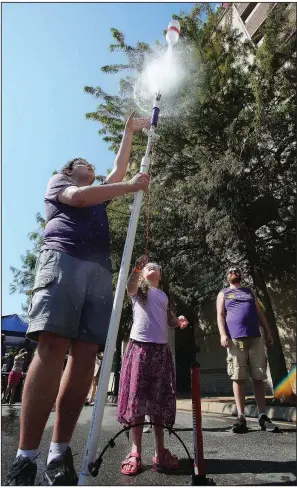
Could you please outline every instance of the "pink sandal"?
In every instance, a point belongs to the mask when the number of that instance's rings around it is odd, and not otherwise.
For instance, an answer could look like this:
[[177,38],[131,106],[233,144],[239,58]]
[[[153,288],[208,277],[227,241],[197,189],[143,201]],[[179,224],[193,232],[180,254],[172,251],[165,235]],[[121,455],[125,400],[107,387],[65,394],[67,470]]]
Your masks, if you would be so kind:
[[[135,452],[130,452],[122,463],[121,473],[125,475],[132,476],[134,476],[140,473],[142,468],[141,461],[141,455]],[[129,465],[132,469],[128,470],[123,467]],[[130,459],[133,457],[137,458],[136,459],[136,461]]]
[[171,454],[169,450],[168,449],[164,449],[159,455],[160,456],[154,456],[152,460],[153,460],[153,468],[155,471],[172,470],[178,470],[179,468],[179,461],[177,457],[177,456]]

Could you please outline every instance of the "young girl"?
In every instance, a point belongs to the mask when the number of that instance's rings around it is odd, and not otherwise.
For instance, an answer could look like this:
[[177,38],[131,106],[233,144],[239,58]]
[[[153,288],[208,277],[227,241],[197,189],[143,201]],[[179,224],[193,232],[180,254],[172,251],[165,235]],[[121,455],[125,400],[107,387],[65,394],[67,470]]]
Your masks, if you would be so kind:
[[[134,425],[143,423],[145,415],[149,415],[154,423],[166,426],[171,426],[175,423],[176,405],[175,371],[171,352],[168,343],[168,326],[185,328],[188,324],[187,319],[183,316],[176,318],[172,312],[169,300],[169,294],[164,292],[164,284],[162,278],[161,267],[154,263],[147,263],[147,259],[145,255],[136,261],[136,265],[128,281],[127,290],[132,300],[133,314],[133,324],[130,335],[130,339],[125,352],[121,371],[118,404],[117,420],[124,425]],[[153,461],[154,470],[178,469],[179,465],[177,457],[172,455],[164,445],[164,429],[159,426],[154,426],[156,446]],[[143,425],[131,428],[132,443],[132,449],[123,462],[121,472],[126,475],[137,475],[141,470],[141,446]]]
[[27,356],[27,352],[25,349],[21,349],[18,354],[14,358],[14,363],[11,371],[8,378],[8,385],[5,394],[4,400],[6,403],[10,394],[9,406],[13,404],[15,391],[22,377],[24,366],[25,357]]

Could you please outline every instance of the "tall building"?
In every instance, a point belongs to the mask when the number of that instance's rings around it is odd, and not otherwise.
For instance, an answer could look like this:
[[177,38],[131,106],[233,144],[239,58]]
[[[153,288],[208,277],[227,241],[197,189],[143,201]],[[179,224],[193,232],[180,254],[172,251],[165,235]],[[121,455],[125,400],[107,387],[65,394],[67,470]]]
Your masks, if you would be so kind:
[[[232,383],[227,375],[226,358],[226,352],[221,346],[216,320],[216,308],[215,299],[210,299],[202,304],[202,312],[199,323],[199,328],[195,328],[196,342],[200,346],[199,359],[201,366],[201,389],[202,395],[232,395]],[[265,24],[269,10],[275,7],[276,3],[252,3],[222,3],[223,11],[219,22],[220,26],[227,25],[239,31],[242,35],[243,40],[250,39],[258,48],[263,41]],[[275,314],[286,363],[289,371],[296,363],[296,313],[295,294],[293,301],[290,297],[294,294],[289,284],[283,283],[281,289],[273,283],[267,283],[268,291]],[[289,3],[284,5],[288,13],[288,25],[292,25],[292,35],[296,30],[296,3]],[[267,373],[268,379],[266,386],[266,394],[273,394],[271,375],[268,367]],[[246,383],[247,394],[252,394],[252,383],[248,377]],[[254,57],[251,53],[249,62],[253,62]],[[292,385],[294,391],[296,392],[296,385]],[[177,359],[177,365],[181,362]]]
[[[247,3],[223,3],[224,11],[221,18],[220,23],[222,25],[228,24],[237,29],[247,38],[253,41],[256,46],[259,46],[263,41],[263,35],[264,37],[263,29],[269,10],[274,7],[277,3],[264,3],[251,2]],[[292,32],[296,30],[296,3],[288,3],[282,5],[286,6],[288,13],[288,20],[292,27]]]

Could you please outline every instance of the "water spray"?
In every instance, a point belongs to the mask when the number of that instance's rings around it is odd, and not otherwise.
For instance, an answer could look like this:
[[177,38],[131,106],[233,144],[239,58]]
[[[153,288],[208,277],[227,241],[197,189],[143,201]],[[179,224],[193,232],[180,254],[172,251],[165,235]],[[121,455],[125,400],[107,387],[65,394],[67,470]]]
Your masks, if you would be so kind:
[[[90,485],[94,472],[97,446],[101,431],[101,427],[111,371],[114,353],[116,348],[116,343],[128,276],[137,227],[144,191],[138,191],[135,196],[130,218],[120,269],[114,300],[101,369],[96,396],[84,459],[78,481],[78,485]],[[140,172],[148,174],[150,163],[149,157],[153,140],[160,137],[155,132],[158,122],[160,107],[161,93],[157,91],[153,105],[150,128],[142,131],[147,135],[148,139],[146,150],[141,162]],[[177,31],[171,29],[169,34],[168,45],[177,43],[176,37]],[[176,20],[172,27],[177,28]]]

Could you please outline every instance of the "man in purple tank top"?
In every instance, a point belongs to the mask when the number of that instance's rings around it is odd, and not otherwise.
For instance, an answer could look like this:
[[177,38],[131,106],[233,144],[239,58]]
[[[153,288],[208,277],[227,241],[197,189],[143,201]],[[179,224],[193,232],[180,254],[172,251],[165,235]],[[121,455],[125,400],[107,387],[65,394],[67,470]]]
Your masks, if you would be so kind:
[[[39,342],[37,351],[30,366],[23,391],[19,449],[8,476],[8,485],[33,486],[37,469],[36,460],[42,435],[50,413],[56,400],[56,418],[46,467],[43,473],[42,485],[74,486],[78,481],[69,444],[92,380],[96,354],[99,348],[103,351],[106,340],[113,301],[109,230],[106,208],[109,201],[120,196],[148,189],[149,177],[145,174],[138,174],[129,181],[123,181],[129,162],[134,132],[149,126],[149,119],[136,119],[132,113],[126,124],[121,144],[113,168],[102,185],[94,185],[95,174],[93,165],[80,158],[73,159],[58,173],[49,180],[45,196],[46,223],[40,255],[37,261],[34,285],[28,314],[29,318],[28,337]],[[69,349],[69,358],[61,381],[65,357]]]
[[238,416],[233,426],[233,433],[243,433],[248,431],[244,413],[245,405],[245,394],[244,387],[247,368],[252,381],[259,414],[259,424],[262,430],[274,432],[280,430],[271,421],[265,413],[265,384],[267,363],[264,346],[260,331],[260,325],[265,329],[268,347],[273,344],[273,338],[265,316],[257,299],[251,289],[241,286],[242,274],[239,268],[233,267],[227,271],[227,279],[230,286],[220,291],[217,298],[217,320],[222,346],[227,348],[227,355],[228,373],[233,382],[233,388]]

